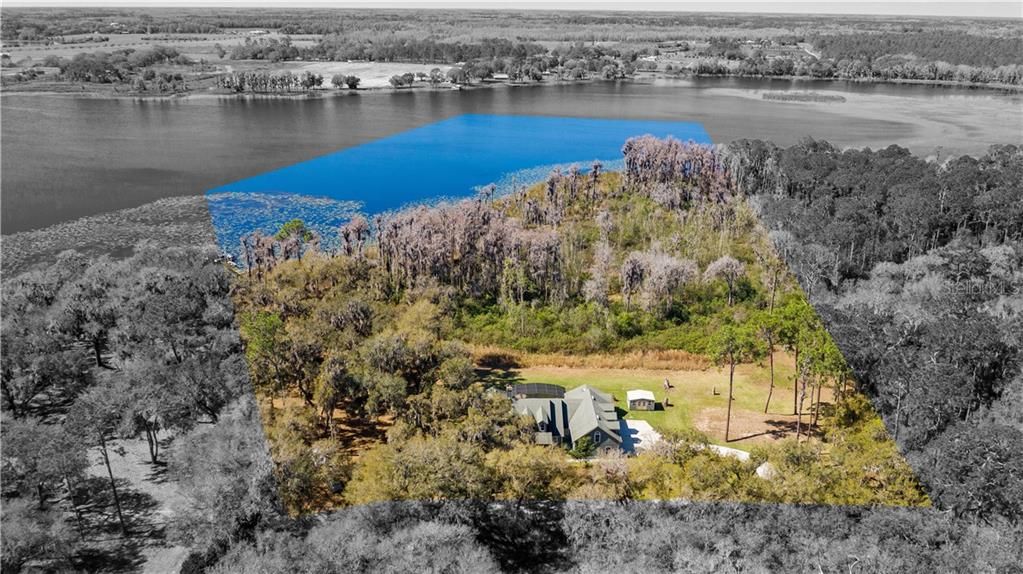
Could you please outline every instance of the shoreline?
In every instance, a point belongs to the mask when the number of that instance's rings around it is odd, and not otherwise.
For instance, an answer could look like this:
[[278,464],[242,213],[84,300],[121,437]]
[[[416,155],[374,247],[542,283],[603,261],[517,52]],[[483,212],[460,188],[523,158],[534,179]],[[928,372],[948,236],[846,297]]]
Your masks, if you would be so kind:
[[1012,92],[1018,93],[1023,91],[1023,85],[950,81],[946,80],[903,79],[880,80],[864,78],[819,78],[789,75],[783,76],[769,76],[725,74],[690,74],[685,77],[694,78],[726,78],[770,80],[774,79],[795,82],[820,83],[834,83],[841,82],[866,85],[913,85],[951,88],[985,90]]
[[[296,92],[272,93],[234,92],[222,89],[204,89],[166,94],[120,93],[95,87],[81,91],[50,89],[32,89],[30,84],[19,90],[17,84],[5,86],[0,92],[0,96],[21,96],[34,94],[49,97],[64,97],[88,99],[132,100],[169,100],[189,98],[290,99],[333,97],[368,94],[464,91],[499,88],[568,85],[584,84],[603,81],[614,82],[643,83],[658,79],[685,80],[712,78],[727,79],[777,80],[794,83],[821,84],[849,83],[864,85],[910,85],[975,90],[1016,94],[1023,93],[1023,85],[960,82],[956,81],[903,79],[886,80],[831,78],[814,78],[803,76],[764,76],[721,74],[669,74],[660,72],[652,73],[647,72],[624,79],[606,80],[602,78],[589,78],[571,80],[557,79],[534,82],[516,82],[493,80],[472,84],[445,85],[441,86],[423,85],[400,88],[381,86],[351,89],[322,88]],[[71,87],[74,83],[61,84],[57,82],[50,82],[53,87],[64,85]]]

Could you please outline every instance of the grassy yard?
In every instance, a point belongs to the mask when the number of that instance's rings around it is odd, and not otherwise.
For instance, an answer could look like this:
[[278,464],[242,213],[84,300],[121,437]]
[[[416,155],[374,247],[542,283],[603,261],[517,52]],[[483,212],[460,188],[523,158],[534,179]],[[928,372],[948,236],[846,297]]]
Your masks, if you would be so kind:
[[[658,431],[695,429],[707,434],[713,443],[725,445],[724,437],[728,384],[727,369],[710,368],[699,370],[619,369],[533,366],[514,370],[511,377],[522,382],[541,382],[561,385],[568,389],[586,384],[613,395],[619,408],[627,411],[626,394],[628,390],[639,389],[652,391],[662,407],[666,394],[670,405],[655,411],[628,411],[626,418],[646,420]],[[776,387],[768,414],[763,413],[771,374],[767,363],[742,365],[736,369],[732,418],[732,446],[740,446],[744,443],[776,440],[793,434],[796,417],[792,415],[793,398],[792,385],[794,366],[792,357],[780,352],[775,355]],[[673,386],[667,392],[662,388],[666,377]],[[804,409],[804,424],[808,419],[809,399]],[[821,400],[830,401],[826,390]]]

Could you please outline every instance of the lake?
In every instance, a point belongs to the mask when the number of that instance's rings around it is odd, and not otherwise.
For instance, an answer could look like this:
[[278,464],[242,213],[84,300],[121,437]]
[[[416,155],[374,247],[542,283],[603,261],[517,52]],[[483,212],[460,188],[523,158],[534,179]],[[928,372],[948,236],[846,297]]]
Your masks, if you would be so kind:
[[[470,90],[358,94],[299,99],[194,97],[161,101],[93,99],[36,95],[4,95],[0,100],[2,115],[2,226],[4,234],[39,228],[84,216],[145,204],[159,198],[196,194],[309,159],[464,114],[537,115],[693,122],[702,125],[711,139],[720,143],[743,137],[768,139],[787,145],[807,136],[826,139],[842,146],[884,146],[895,143],[926,154],[979,153],[992,143],[1019,143],[1023,127],[1023,96],[992,91],[918,86],[724,78],[638,82],[610,82]],[[809,90],[843,94],[846,102],[821,104],[763,101],[763,90]]]
[[326,239],[336,236],[336,228],[356,210],[370,216],[424,201],[471,196],[491,184],[498,196],[543,181],[556,169],[566,173],[574,168],[587,172],[597,161],[606,169],[623,169],[622,145],[630,137],[644,135],[708,144],[713,143],[701,124],[691,122],[521,115],[463,114],[215,188],[208,193],[210,215],[222,249],[235,253],[242,235],[257,229],[272,235],[288,220],[299,217]]

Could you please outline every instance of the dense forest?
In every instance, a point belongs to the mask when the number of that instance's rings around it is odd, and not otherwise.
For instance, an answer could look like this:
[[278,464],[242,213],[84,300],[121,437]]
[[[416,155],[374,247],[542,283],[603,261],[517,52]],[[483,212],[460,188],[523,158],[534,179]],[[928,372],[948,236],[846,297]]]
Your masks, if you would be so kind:
[[[71,251],[63,253],[53,265],[4,280],[2,340],[3,476],[3,570],[16,572],[29,563],[85,570],[114,567],[122,560],[137,560],[138,546],[131,541],[200,536],[204,504],[229,504],[228,491],[248,488],[266,451],[255,412],[228,293],[231,278],[215,250],[142,244],[127,259],[88,258]],[[146,459],[144,475],[188,485],[192,509],[180,509],[172,525],[155,512],[157,501],[142,487],[138,468],[126,476],[121,463],[131,447]],[[235,446],[216,459],[209,459],[214,445],[228,445],[233,440]],[[231,508],[236,517],[252,510]],[[171,441],[180,448],[165,449]],[[234,439],[223,433],[239,432]]]
[[950,31],[927,31],[905,32],[900,31],[858,35],[816,35],[807,39],[827,57],[836,60],[850,59],[872,61],[885,56],[910,54],[921,60],[931,62],[943,62],[953,65],[963,65],[995,67],[1019,63],[1019,55],[1023,49],[1023,38],[1017,36],[1001,37]]
[[[995,146],[984,157],[928,162],[900,148],[843,151],[816,140],[786,148],[745,140],[714,150],[641,138],[626,145],[624,173],[602,173],[598,167],[554,175],[540,186],[510,197],[491,196],[350,222],[341,229],[338,253],[315,253],[318,237],[298,221],[271,235],[246,236],[239,269],[204,249],[143,246],[121,261],[66,253],[56,264],[3,282],[3,570],[82,568],[138,562],[140,546],[170,540],[191,548],[187,572],[396,571],[433,568],[454,571],[595,571],[613,565],[622,571],[1012,571],[1023,543],[1021,325],[1023,162],[1017,146]],[[761,349],[744,319],[769,316],[773,299],[778,316],[802,309],[821,354],[807,352],[805,438],[777,452],[754,453],[777,462],[784,477],[809,476],[809,481],[756,482],[745,465],[708,454],[697,435],[670,437],[662,453],[591,464],[583,474],[564,473],[564,461],[517,442],[519,426],[500,396],[483,394],[474,365],[489,348],[586,354],[661,349],[710,357],[727,368],[730,354]],[[164,524],[134,478],[117,474],[124,450],[138,446],[149,465],[186,494]],[[883,448],[886,427],[915,472],[892,464],[865,482],[838,468],[814,474],[812,460],[828,444],[830,461],[862,466],[865,444]],[[359,418],[382,424],[374,446],[357,459],[336,446]],[[845,400],[815,416],[813,388],[844,380]],[[355,506],[312,518],[290,519],[287,513],[317,508],[325,499]],[[739,504],[727,500],[867,502],[867,506]],[[878,504],[918,504],[916,478],[934,508],[897,509]],[[653,504],[639,499],[676,497],[689,502]],[[841,354],[819,340],[826,328]],[[352,352],[323,354],[323,342]],[[430,501],[437,494],[476,501]],[[249,384],[263,397],[259,414]],[[261,417],[273,446],[259,432]]]
[[993,146],[986,156],[953,158],[940,165],[922,160],[895,146],[878,151],[838,150],[823,142],[809,141],[785,150],[760,142],[740,142],[730,145],[742,159],[743,171],[737,175],[745,190],[759,198],[764,224],[786,230],[805,248],[789,252],[787,259],[857,376],[938,506],[977,519],[1020,518],[1023,464],[1013,445],[1023,441],[1021,351],[1023,320],[1020,310],[1023,221],[1023,150],[1015,146]]

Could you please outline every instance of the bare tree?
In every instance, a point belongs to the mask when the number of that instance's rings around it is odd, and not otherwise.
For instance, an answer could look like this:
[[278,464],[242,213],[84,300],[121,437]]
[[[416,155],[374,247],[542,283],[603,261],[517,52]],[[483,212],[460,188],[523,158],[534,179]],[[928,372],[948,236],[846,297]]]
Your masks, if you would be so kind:
[[638,292],[642,285],[646,274],[643,255],[638,252],[632,252],[626,258],[622,265],[621,270],[622,291],[626,299],[626,307],[630,308],[633,295]]
[[746,271],[744,264],[729,255],[725,255],[716,260],[709,265],[704,272],[704,280],[711,281],[717,279],[722,279],[726,282],[728,289],[728,305],[731,306],[734,300],[734,292],[737,282],[744,276]]

